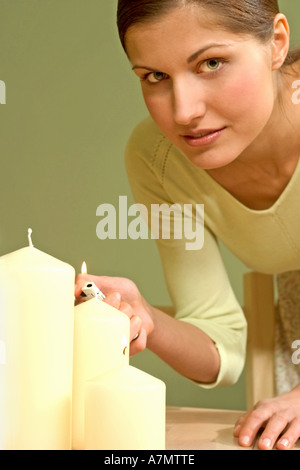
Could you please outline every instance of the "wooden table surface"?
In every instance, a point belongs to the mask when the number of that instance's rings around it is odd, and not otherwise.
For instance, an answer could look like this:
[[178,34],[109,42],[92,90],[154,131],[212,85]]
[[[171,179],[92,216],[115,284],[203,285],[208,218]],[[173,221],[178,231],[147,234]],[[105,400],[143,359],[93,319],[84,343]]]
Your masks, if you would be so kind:
[[[242,411],[214,410],[208,409],[168,407],[166,415],[166,450],[258,450],[257,442],[256,440],[252,447],[247,448],[239,446],[237,439],[233,437],[234,424],[243,413]],[[300,439],[299,441],[293,450],[300,450]]]

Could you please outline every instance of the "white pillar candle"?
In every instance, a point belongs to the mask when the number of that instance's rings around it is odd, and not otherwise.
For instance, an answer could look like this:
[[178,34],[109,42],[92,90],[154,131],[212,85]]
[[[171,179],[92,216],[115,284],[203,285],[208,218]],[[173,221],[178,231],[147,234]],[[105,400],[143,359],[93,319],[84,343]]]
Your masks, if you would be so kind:
[[85,450],[165,450],[165,402],[166,388],[164,382],[129,365],[109,372],[92,381],[87,382],[85,393]]
[[121,365],[129,364],[129,347],[130,321],[128,316],[99,299],[94,298],[75,306],[74,333],[73,396],[72,433],[72,449],[81,451],[84,447],[84,391],[86,381]]
[[74,304],[74,289],[75,273],[74,268],[33,247],[29,231],[29,246],[4,256],[0,257],[0,441],[0,448],[5,450],[34,449],[66,450],[71,448],[71,414]]

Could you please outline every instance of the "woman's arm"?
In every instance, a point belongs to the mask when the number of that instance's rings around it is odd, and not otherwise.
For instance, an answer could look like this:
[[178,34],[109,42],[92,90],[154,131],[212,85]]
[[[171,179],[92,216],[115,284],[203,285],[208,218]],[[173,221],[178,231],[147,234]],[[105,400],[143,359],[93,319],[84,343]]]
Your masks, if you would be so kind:
[[[169,216],[169,237],[160,237],[156,240],[161,259],[167,286],[175,314],[174,318],[169,317],[163,312],[150,306],[133,282],[127,279],[113,277],[81,276],[77,278],[77,296],[81,281],[89,279],[95,282],[107,297],[106,301],[111,303],[130,317],[131,355],[148,347],[181,374],[208,388],[218,385],[231,385],[237,381],[243,369],[246,343],[246,322],[241,308],[231,287],[215,235],[207,226],[203,224],[204,247],[189,250],[187,245],[191,240],[190,233],[183,232],[181,237],[175,236],[173,217]],[[190,203],[202,200],[201,191],[195,195],[195,185],[191,185],[190,174],[181,156],[161,134],[152,121],[145,120],[133,133],[126,150],[126,167],[135,201],[147,210],[149,224],[152,231],[152,209],[157,206]],[[193,223],[196,214],[189,214],[188,225],[202,232],[202,226]],[[134,340],[136,333],[140,333],[138,339]]]

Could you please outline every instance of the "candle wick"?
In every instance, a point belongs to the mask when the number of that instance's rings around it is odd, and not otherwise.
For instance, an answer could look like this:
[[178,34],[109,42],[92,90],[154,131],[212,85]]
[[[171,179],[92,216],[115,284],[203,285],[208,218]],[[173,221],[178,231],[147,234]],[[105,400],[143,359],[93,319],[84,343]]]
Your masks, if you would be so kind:
[[28,236],[29,246],[32,247],[34,246],[32,242],[31,236],[32,232],[32,230],[30,227],[28,230]]

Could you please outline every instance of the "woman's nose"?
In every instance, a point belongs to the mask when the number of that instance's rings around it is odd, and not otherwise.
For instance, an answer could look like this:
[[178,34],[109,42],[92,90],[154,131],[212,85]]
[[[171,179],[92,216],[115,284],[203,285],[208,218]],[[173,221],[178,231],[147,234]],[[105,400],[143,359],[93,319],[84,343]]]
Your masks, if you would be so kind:
[[193,80],[182,80],[177,82],[173,86],[173,107],[174,119],[177,124],[182,125],[189,125],[194,119],[201,118],[205,115],[206,111],[206,104],[205,102],[204,91],[200,89],[201,85]]

